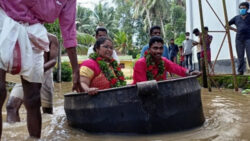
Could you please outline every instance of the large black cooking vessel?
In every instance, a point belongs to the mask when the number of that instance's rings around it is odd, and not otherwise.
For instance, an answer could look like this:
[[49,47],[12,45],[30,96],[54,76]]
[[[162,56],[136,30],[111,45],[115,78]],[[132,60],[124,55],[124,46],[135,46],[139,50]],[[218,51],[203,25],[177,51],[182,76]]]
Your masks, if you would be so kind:
[[83,129],[90,132],[138,133],[153,133],[173,131],[183,130],[203,125],[204,119],[201,98],[201,93],[200,86],[195,76],[190,76],[192,77],[181,78],[173,80],[168,80],[159,82],[153,81],[143,82],[136,85],[110,89],[100,91],[96,96],[91,96],[85,93],[77,94],[65,94],[65,102],[64,106],[68,122],[70,126]]

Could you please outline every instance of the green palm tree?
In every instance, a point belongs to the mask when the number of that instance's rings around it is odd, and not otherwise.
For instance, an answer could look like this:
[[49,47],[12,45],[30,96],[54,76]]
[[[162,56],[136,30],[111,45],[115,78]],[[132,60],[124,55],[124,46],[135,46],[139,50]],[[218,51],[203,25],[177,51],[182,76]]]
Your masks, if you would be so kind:
[[117,50],[119,52],[125,55],[127,52],[129,46],[128,45],[128,39],[127,35],[124,31],[120,31],[118,32],[114,35],[114,39],[115,47]]
[[[152,22],[149,9],[148,4],[149,0],[135,0],[134,3],[133,7],[134,9],[134,13],[133,17],[135,18],[139,18],[137,17],[142,16],[146,14],[146,19],[144,20],[145,24],[146,22],[148,26],[149,25],[150,28],[152,26]],[[146,21],[147,19],[147,22]]]
[[79,6],[77,8],[77,29],[79,32],[83,32],[92,35],[94,35],[97,27],[103,27],[107,28],[111,37],[114,37],[114,33],[118,31],[118,22],[115,17],[115,11],[113,7],[109,7],[108,4],[108,3],[101,4],[103,3],[99,3],[99,4],[95,6],[94,10],[92,12],[90,9]]
[[77,49],[77,53],[82,55],[87,53],[88,48],[95,43],[95,38],[91,35],[84,33],[82,33],[78,32],[77,35],[78,46]]
[[171,6],[170,12],[171,14],[169,24],[168,22],[165,26],[165,30],[169,32],[166,33],[166,38],[168,39],[175,38],[179,37],[185,30],[185,25],[186,19],[185,12],[185,8],[181,6],[176,4],[177,3],[172,3]]
[[152,25],[160,25],[163,31],[163,36],[166,37],[164,27],[165,24],[168,20],[170,16],[170,14],[169,10],[171,5],[170,4],[171,0],[135,0],[134,5],[135,12],[134,10],[134,16],[135,18],[139,16],[139,15],[144,16],[147,18],[143,21],[146,23],[145,26],[145,30],[151,28]]
[[116,5],[115,12],[116,10],[116,18],[119,22],[119,30],[121,31],[125,31],[128,37],[128,40],[132,42],[132,36],[135,40],[136,37],[136,43],[135,43],[138,47],[143,46],[148,39],[148,34],[145,32],[144,27],[144,21],[143,23],[144,18],[140,15],[137,16],[137,18],[133,18],[134,12],[134,7],[133,9],[134,1],[135,0],[113,0],[113,4],[114,2]]
[[77,26],[77,31],[82,32],[93,35],[95,30],[95,28],[93,26],[93,21],[91,17],[92,17],[93,13],[92,11],[86,8],[79,6],[77,8],[77,16],[76,20]]
[[93,14],[93,22],[94,26],[99,27],[104,27],[109,30],[109,35],[112,39],[114,37],[114,33],[118,31],[118,22],[115,17],[115,9],[113,7],[109,7],[107,2],[102,5],[100,2],[94,9]]

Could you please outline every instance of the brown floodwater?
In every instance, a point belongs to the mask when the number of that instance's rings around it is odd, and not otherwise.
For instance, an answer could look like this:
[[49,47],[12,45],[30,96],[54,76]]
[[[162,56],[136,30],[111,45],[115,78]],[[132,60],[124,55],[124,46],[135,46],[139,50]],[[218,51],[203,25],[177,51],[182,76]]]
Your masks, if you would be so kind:
[[[217,89],[213,89],[213,92],[209,93],[206,89],[202,89],[202,96],[203,108],[206,120],[204,124],[200,127],[181,132],[161,134],[151,135],[122,135],[100,134],[92,134],[85,132],[82,130],[75,129],[68,126],[66,116],[64,110],[64,99],[63,94],[71,91],[71,83],[60,83],[62,84],[55,83],[54,108],[54,115],[42,114],[42,136],[40,140],[59,141],[69,140],[76,141],[129,141],[173,141],[177,140],[204,141],[212,141],[210,140],[219,141],[226,140],[232,141],[245,141],[250,140],[250,95],[244,95],[237,93],[232,90],[224,90],[220,91]],[[24,140],[33,141],[34,139],[29,138],[27,129],[26,124],[26,112],[23,105],[20,110],[21,122],[13,124],[6,123],[6,111],[4,106],[3,109],[3,126],[2,141],[11,141]]]

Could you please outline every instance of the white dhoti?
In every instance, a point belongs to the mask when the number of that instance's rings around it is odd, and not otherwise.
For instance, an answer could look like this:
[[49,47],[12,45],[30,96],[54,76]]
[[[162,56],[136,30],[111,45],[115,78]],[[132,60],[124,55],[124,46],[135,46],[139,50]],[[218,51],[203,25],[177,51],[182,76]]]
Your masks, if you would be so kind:
[[[43,58],[44,51],[49,51],[49,42],[46,29],[43,25],[39,23],[31,25],[25,24],[20,23],[7,16],[5,12],[0,8],[0,68],[10,73],[22,75],[24,79],[30,82],[42,83],[42,81],[44,70],[43,68],[44,64],[44,56]],[[30,39],[32,39],[32,43]]]
[[22,100],[23,100],[23,96],[24,97],[22,84],[18,83],[16,84],[15,85],[12,89],[9,98],[10,96],[9,100],[11,97],[16,97]]
[[[53,108],[53,97],[54,91],[53,74],[53,68],[50,68],[45,74],[44,72],[44,77],[41,89],[41,99],[42,107],[49,108]],[[22,84],[17,83],[13,88],[10,94],[9,99],[12,97],[16,97],[23,100],[24,95],[23,90]]]

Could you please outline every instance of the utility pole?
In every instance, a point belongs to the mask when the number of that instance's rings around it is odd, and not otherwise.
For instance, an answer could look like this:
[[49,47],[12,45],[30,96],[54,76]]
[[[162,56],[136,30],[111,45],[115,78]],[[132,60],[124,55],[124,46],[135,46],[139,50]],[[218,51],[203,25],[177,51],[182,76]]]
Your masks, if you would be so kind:
[[206,82],[207,82],[209,92],[211,92],[212,91],[211,86],[210,80],[209,77],[208,63],[207,58],[207,48],[205,39],[205,35],[204,37],[205,33],[204,26],[203,13],[201,0],[198,0],[199,4],[200,20],[201,24],[202,36],[202,44],[204,52],[204,59],[203,57],[205,64],[205,69],[203,69],[203,72],[205,71],[207,73],[203,73],[203,75],[203,76],[205,75],[206,77],[202,77],[205,79],[203,79],[203,83]]
[[234,82],[234,85],[235,91],[238,91],[237,79],[236,78],[236,73],[234,60],[232,46],[231,41],[231,37],[229,29],[228,16],[226,7],[226,3],[225,0],[222,0],[223,4],[224,14],[226,26],[226,30],[228,41],[229,48],[231,60],[232,66],[232,70]]

